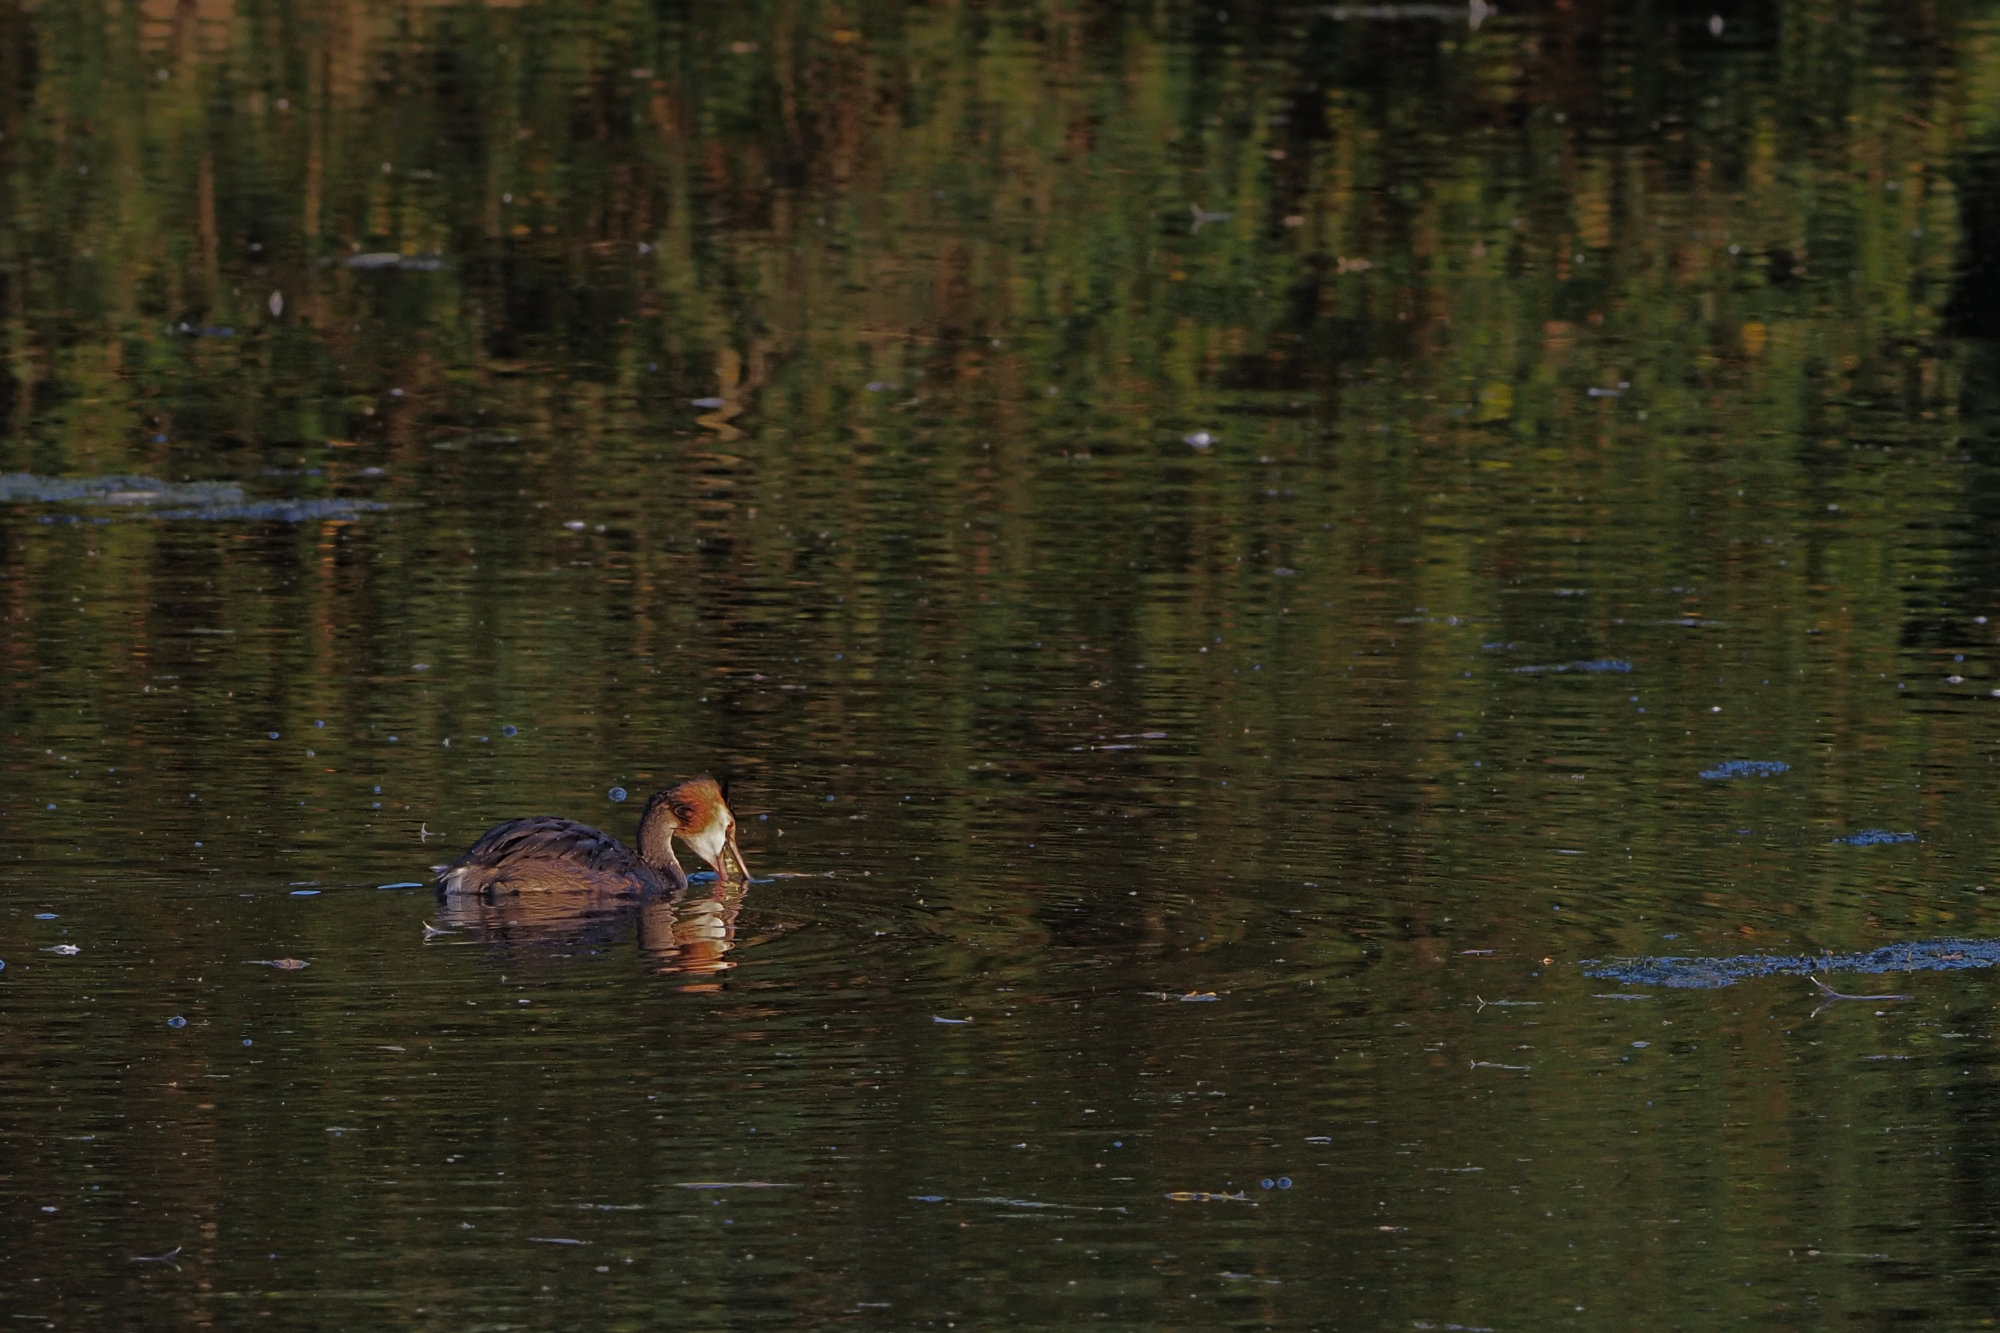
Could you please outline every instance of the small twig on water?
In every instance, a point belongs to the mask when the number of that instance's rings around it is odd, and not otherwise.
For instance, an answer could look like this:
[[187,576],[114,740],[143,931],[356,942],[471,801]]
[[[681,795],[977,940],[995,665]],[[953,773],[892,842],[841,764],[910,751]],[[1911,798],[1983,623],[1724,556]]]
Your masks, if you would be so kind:
[[802,923],[780,923],[764,933],[738,942],[736,948],[745,949],[770,942],[803,928]]
[[1204,209],[1199,204],[1189,203],[1193,219],[1189,234],[1198,233],[1203,225],[1232,220],[1234,214],[1227,212],[1210,212]]
[[1843,1001],[1912,1001],[1915,996],[1904,994],[1891,994],[1859,995],[1843,993],[1835,990],[1815,975],[1810,974],[1808,978],[1821,994],[1822,999],[1820,1004],[1814,1011],[1815,1016],[1833,1003]]
[[182,1252],[183,1246],[176,1246],[171,1250],[159,1255],[145,1256],[132,1256],[131,1262],[152,1263],[161,1263],[166,1264],[180,1271],[178,1264],[174,1262]]
[[1809,976],[1809,980],[1815,985],[1824,997],[1829,1000],[1852,1001],[1908,1001],[1914,999],[1913,995],[1897,994],[1856,995],[1836,991],[1816,976]]

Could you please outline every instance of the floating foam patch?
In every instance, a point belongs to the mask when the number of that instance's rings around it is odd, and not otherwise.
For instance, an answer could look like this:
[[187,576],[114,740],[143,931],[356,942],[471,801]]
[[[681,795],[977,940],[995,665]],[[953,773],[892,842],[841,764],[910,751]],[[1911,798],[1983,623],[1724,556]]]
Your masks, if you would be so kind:
[[172,483],[137,475],[111,475],[92,477],[41,477],[25,473],[0,474],[0,503],[76,503],[141,507],[159,505],[232,505],[244,502],[242,487],[232,482],[200,482]]
[[[389,508],[380,502],[335,498],[249,501],[238,483],[221,481],[173,483],[145,476],[121,474],[78,478],[37,476],[25,473],[0,474],[0,504],[59,504],[122,509],[160,520],[252,521],[305,522],[345,519]],[[39,521],[69,523],[80,521],[76,515],[45,516]],[[101,516],[86,521],[100,523],[109,521]]]
[[1775,776],[1789,771],[1790,765],[1782,761],[1766,760],[1739,760],[1726,761],[1710,769],[1700,771],[1699,777],[1706,780],[1720,780],[1747,777],[1766,777]]
[[1832,839],[1833,843],[1857,846],[1863,846],[1894,843],[1916,842],[1917,838],[1913,832],[1899,832],[1881,829],[1863,829],[1850,834]]
[[1634,669],[1631,662],[1620,659],[1593,659],[1593,660],[1556,664],[1527,665],[1514,668],[1515,673],[1556,673],[1573,672],[1596,673],[1629,673]]
[[361,514],[387,510],[389,506],[381,502],[334,499],[265,501],[160,511],[152,516],[164,520],[312,522],[353,518]]
[[1805,955],[1742,955],[1716,958],[1669,957],[1586,960],[1581,964],[1587,976],[1633,984],[1688,989],[1716,989],[1747,979],[1780,975],[1807,976],[1824,972],[1886,973],[1956,970],[1991,967],[2000,962],[2000,939],[1949,939],[1893,945],[1861,953]]

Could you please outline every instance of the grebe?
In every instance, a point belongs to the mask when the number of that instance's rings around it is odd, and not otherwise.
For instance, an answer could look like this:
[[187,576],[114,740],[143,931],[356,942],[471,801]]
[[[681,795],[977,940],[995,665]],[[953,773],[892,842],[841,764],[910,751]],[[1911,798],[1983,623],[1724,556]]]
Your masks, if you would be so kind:
[[672,838],[680,836],[726,881],[730,872],[722,854],[729,852],[747,884],[751,876],[735,839],[735,819],[717,782],[697,777],[662,790],[649,799],[640,817],[636,852],[608,834],[579,822],[546,815],[506,821],[492,828],[454,862],[438,868],[437,885],[440,895],[557,891],[638,894],[683,891],[688,881],[673,851]]

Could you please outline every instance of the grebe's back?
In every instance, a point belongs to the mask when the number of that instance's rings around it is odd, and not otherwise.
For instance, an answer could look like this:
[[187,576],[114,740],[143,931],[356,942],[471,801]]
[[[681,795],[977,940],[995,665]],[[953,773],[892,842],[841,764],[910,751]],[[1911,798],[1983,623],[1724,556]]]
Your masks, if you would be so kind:
[[642,894],[675,891],[685,886],[685,878],[676,862],[656,868],[611,835],[579,822],[549,815],[510,820],[493,827],[457,860],[439,871],[437,882],[440,893],[589,892],[612,894]]

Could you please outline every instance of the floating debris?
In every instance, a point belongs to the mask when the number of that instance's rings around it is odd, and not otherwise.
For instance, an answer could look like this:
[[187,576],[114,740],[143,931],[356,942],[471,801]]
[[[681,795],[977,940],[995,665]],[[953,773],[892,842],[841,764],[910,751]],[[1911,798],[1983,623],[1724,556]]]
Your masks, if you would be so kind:
[[1204,430],[1198,430],[1182,436],[1183,443],[1195,449],[1207,449],[1217,442],[1217,438],[1209,432]]
[[307,961],[293,958],[280,958],[278,959],[262,959],[246,960],[247,964],[267,966],[280,970],[292,971],[304,969],[310,965]]
[[1248,1202],[1247,1193],[1241,1190],[1233,1193],[1202,1191],[1176,1191],[1165,1194],[1167,1200],[1179,1202]]
[[176,1015],[166,1019],[166,1025],[171,1028],[176,1029],[184,1028],[188,1021],[184,1016]]
[[437,271],[443,267],[442,257],[435,253],[407,256],[394,252],[372,252],[349,255],[341,264],[348,269],[362,271]]
[[1959,970],[2000,966],[2000,939],[1947,939],[1893,945],[1859,953],[1804,955],[1742,955],[1719,957],[1669,957],[1584,960],[1581,965],[1587,976],[1633,984],[1685,989],[1719,989],[1750,978],[1784,975],[1809,977],[1824,972],[1886,973]]
[[744,1189],[797,1188],[799,1184],[792,1182],[774,1182],[758,1180],[748,1181],[709,1181],[675,1182],[675,1187],[696,1190]]
[[934,1015],[932,1020],[934,1024],[953,1025],[965,1025],[970,1024],[974,1021],[969,1018],[947,1018]]
[[1192,991],[1181,993],[1148,991],[1140,993],[1146,997],[1166,1001],[1196,1003],[1215,1002],[1219,1000],[1218,993],[1211,991]]
[[527,1238],[533,1243],[544,1243],[548,1244],[580,1246],[590,1243],[582,1239],[563,1237],[538,1237],[532,1236]]
[[424,934],[423,939],[428,940],[442,936],[460,935],[461,931],[439,928],[426,921],[423,925]]
[[1722,780],[1743,777],[1766,777],[1775,776],[1789,771],[1791,766],[1787,762],[1770,760],[1728,760],[1713,768],[1700,771],[1698,775],[1703,780]]
[[42,951],[64,956],[75,956],[82,952],[79,946],[72,944],[61,944],[61,945],[45,947]]
[[1894,843],[1916,842],[1917,838],[1913,832],[1898,832],[1880,829],[1863,829],[1850,834],[1831,839],[1832,843],[1859,846],[1864,846]]

